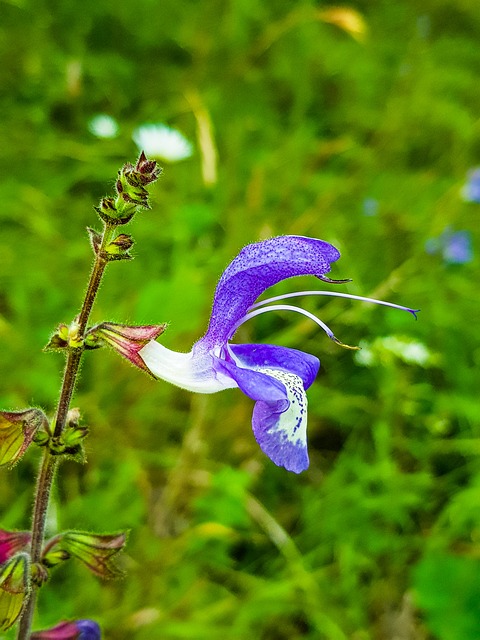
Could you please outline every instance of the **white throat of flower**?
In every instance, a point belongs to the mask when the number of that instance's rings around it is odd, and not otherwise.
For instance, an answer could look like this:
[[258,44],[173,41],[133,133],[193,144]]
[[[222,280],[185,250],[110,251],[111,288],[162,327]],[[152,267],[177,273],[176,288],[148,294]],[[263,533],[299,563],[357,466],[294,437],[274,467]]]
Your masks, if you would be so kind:
[[176,352],[155,341],[150,341],[140,350],[139,354],[153,375],[188,391],[200,393],[214,393],[229,388],[234,388],[238,386],[233,379],[221,373],[216,372],[213,365],[212,356],[219,356],[220,348],[211,354],[206,352],[196,355],[193,350],[187,353]]

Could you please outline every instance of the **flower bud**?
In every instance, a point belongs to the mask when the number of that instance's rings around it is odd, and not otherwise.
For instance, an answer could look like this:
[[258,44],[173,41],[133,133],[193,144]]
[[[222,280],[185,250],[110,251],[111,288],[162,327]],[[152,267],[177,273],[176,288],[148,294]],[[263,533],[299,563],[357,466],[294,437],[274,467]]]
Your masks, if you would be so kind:
[[51,548],[67,552],[71,557],[75,557],[81,561],[96,575],[105,579],[120,577],[122,573],[115,564],[114,557],[122,550],[126,543],[126,532],[111,534],[102,534],[102,535],[76,531],[69,531],[59,535],[58,540]]
[[45,351],[54,350],[59,350],[69,348],[80,348],[83,344],[83,340],[79,333],[79,323],[75,320],[68,325],[61,323],[47,344],[44,348]]
[[20,553],[10,558],[0,569],[0,630],[7,630],[14,624],[21,612],[25,598],[27,597],[29,589],[29,556],[25,553]]
[[75,408],[68,410],[65,428],[60,436],[50,438],[49,445],[51,453],[55,455],[63,455],[61,454],[75,455],[82,452],[81,444],[89,432],[88,427],[79,425],[80,417],[80,409]]
[[150,372],[144,362],[138,353],[149,341],[154,340],[165,331],[167,324],[157,325],[133,326],[104,322],[90,329],[87,335],[87,340],[100,340],[107,344],[133,364],[150,374]]
[[62,549],[59,549],[48,552],[42,558],[41,562],[45,567],[50,568],[54,567],[63,562],[67,560],[71,557],[67,550]]
[[138,175],[138,179],[140,180],[141,184],[146,185],[157,180],[162,173],[162,169],[157,165],[156,161],[149,161],[145,154],[143,150],[139,157],[135,166],[135,170]]
[[35,436],[33,441],[39,446],[42,447],[46,446],[49,442],[51,437],[51,434],[50,434],[45,431],[39,431]]
[[131,259],[132,257],[127,251],[132,247],[134,243],[132,237],[126,234],[120,234],[108,244],[105,250],[107,255],[110,260],[120,260]]
[[99,625],[95,621],[89,620],[76,620],[78,621],[63,622],[50,629],[35,632],[30,635],[31,640],[101,640],[101,633]]
[[[95,208],[102,220],[108,224],[121,225],[128,223],[139,208],[149,209],[147,185],[156,180],[162,171],[155,161],[148,161],[143,151],[134,167],[131,163],[125,164],[119,172],[115,184],[116,198],[106,197],[102,199],[99,206]],[[95,251],[95,241],[91,235],[93,247]]]
[[0,411],[0,466],[7,464],[13,465],[21,458],[32,441],[38,429],[42,427],[48,431],[48,420],[44,413],[39,409],[34,408],[21,411],[13,412]]
[[9,531],[0,529],[0,565],[4,563],[19,551],[23,551],[30,543],[31,537],[31,533],[24,531]]
[[89,431],[88,427],[76,425],[78,426],[74,426],[66,427],[62,435],[63,443],[65,447],[64,451],[67,453],[73,454],[78,452],[80,446],[87,435],[88,435]]

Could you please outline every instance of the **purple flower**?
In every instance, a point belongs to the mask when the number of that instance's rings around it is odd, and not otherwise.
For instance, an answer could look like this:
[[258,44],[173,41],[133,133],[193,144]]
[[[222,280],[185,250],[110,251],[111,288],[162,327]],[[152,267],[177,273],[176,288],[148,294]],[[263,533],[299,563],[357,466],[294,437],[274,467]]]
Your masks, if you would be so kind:
[[465,201],[469,202],[480,203],[480,168],[478,167],[468,172],[467,176],[467,180],[465,184],[462,189],[462,196]]
[[314,381],[320,365],[318,358],[298,350],[265,344],[232,344],[230,340],[241,325],[257,315],[274,310],[292,310],[307,316],[321,326],[330,338],[340,344],[330,329],[316,316],[298,307],[284,304],[264,305],[291,297],[305,295],[328,295],[364,300],[403,309],[415,314],[414,310],[388,303],[346,294],[326,291],[307,291],[271,298],[255,304],[256,299],[268,288],[285,279],[301,275],[312,275],[329,283],[342,283],[347,281],[333,281],[325,276],[340,255],[336,248],[321,240],[297,236],[282,236],[246,246],[224,271],[216,288],[210,321],[206,334],[195,344],[189,353],[180,353],[170,350],[153,340],[140,350],[139,354],[153,375],[193,392],[210,393],[237,387],[255,401],[252,422],[254,435],[263,452],[276,464],[297,473],[306,469],[309,463],[306,440],[307,406],[306,390]]
[[439,237],[429,239],[426,244],[426,251],[431,254],[438,253],[442,255],[443,261],[447,264],[464,264],[472,261],[473,257],[473,252],[471,234],[468,230],[452,231],[448,226]]
[[31,640],[101,640],[101,633],[99,625],[94,621],[85,619],[69,622],[63,622],[50,629],[35,632],[31,636]]
[[449,264],[462,264],[470,262],[473,258],[473,252],[470,232],[465,230],[455,232],[451,232],[447,234],[444,240],[443,255],[444,261]]

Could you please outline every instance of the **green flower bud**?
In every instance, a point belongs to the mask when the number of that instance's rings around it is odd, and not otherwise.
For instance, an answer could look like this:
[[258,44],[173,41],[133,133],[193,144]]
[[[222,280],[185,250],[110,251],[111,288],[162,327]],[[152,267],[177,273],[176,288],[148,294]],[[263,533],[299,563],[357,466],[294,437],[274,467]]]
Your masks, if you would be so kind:
[[53,455],[75,455],[82,452],[82,443],[84,439],[88,434],[88,427],[79,425],[80,416],[80,412],[78,408],[74,408],[69,411],[67,415],[66,425],[64,430],[60,436],[54,437],[50,437],[48,443],[50,450]]
[[106,253],[110,261],[111,260],[119,260],[132,259],[132,256],[128,253],[129,249],[133,246],[134,242],[131,236],[126,234],[119,234],[116,238],[109,243],[106,248]]
[[42,557],[42,564],[47,568],[52,568],[63,562],[67,560],[71,557],[67,550],[62,549],[58,549],[49,552]]
[[89,432],[89,428],[85,426],[79,427],[81,426],[73,427],[70,426],[65,429],[62,435],[63,443],[65,447],[65,451],[68,453],[74,453],[78,448],[81,444]]
[[59,325],[56,331],[50,339],[46,346],[44,348],[45,351],[56,350],[60,350],[68,348],[78,348],[83,346],[83,339],[79,334],[79,323],[74,320],[69,326],[63,323]]

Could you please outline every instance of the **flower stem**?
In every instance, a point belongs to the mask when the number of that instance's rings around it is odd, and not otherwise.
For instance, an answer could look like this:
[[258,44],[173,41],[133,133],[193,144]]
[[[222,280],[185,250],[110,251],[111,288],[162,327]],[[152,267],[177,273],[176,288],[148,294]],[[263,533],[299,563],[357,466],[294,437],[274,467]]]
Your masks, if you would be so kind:
[[[41,562],[49,500],[59,458],[51,452],[46,446],[38,475],[32,521],[31,564]],[[84,336],[91,311],[108,261],[105,255],[104,249],[113,236],[114,225],[105,224],[101,244],[97,251],[81,310],[77,318],[79,338]],[[54,438],[60,437],[65,427],[71,400],[77,379],[84,347],[68,348],[59,400],[56,412],[54,432]],[[34,587],[24,607],[18,630],[17,640],[26,640],[30,638],[31,628],[36,602],[36,588]]]

